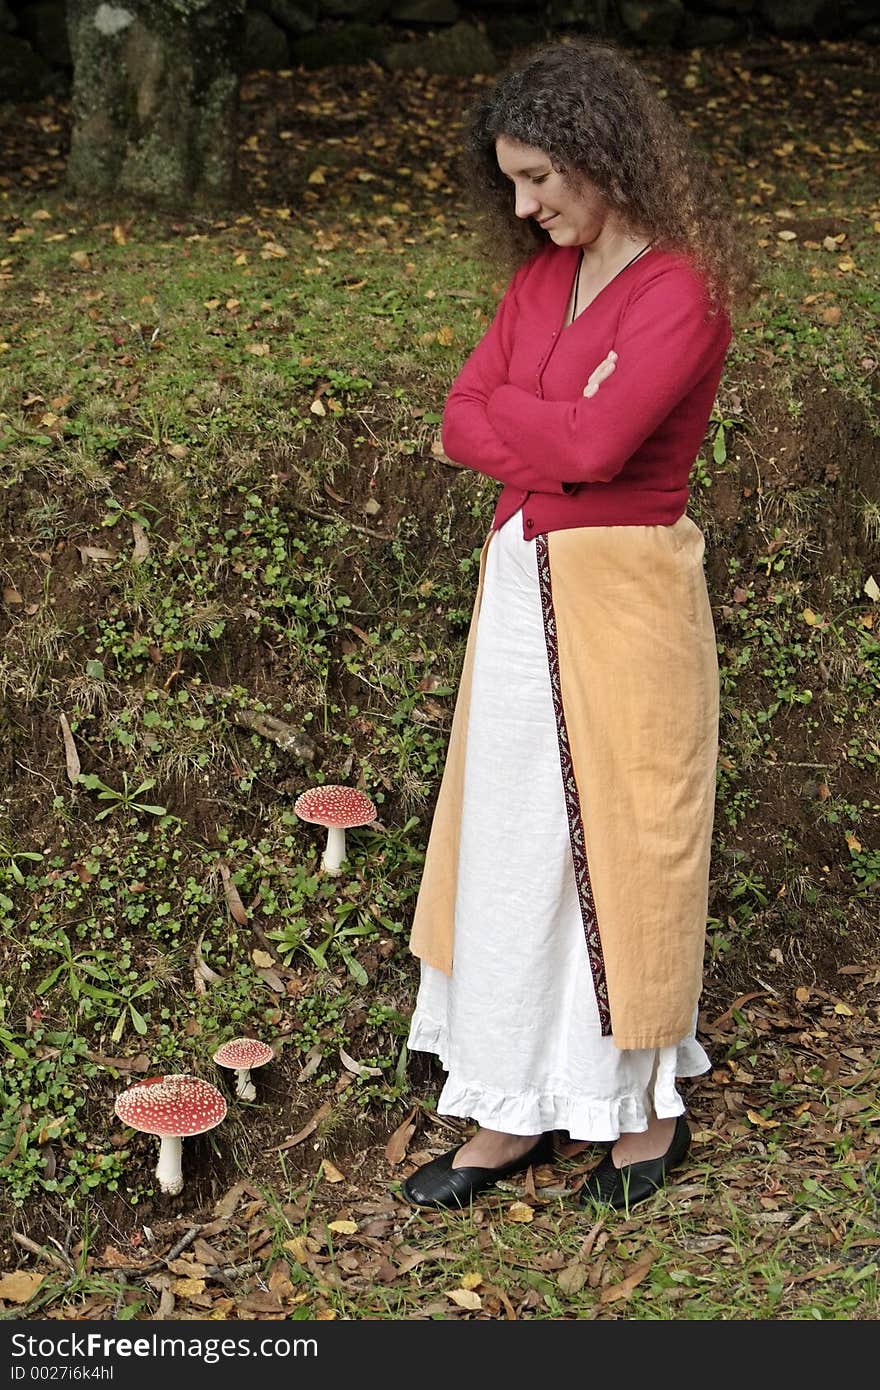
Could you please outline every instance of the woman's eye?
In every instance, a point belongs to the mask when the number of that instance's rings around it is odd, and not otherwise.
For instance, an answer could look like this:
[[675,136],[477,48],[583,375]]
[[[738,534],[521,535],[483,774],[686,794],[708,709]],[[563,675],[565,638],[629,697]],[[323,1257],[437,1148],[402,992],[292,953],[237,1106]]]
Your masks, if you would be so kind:
[[547,175],[537,176],[532,179],[534,184],[541,184],[546,181]]

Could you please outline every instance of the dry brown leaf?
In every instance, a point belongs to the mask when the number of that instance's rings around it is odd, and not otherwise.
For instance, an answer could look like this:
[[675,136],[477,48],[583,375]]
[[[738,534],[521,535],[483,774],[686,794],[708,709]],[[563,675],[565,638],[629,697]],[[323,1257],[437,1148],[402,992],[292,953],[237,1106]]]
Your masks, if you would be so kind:
[[231,872],[227,864],[221,860],[219,866],[227,903],[234,920],[241,925],[247,925],[249,920],[247,912],[236,887],[232,880]]
[[20,1270],[0,1276],[0,1299],[20,1305],[28,1302],[36,1293],[46,1276],[35,1271]]
[[396,1128],[387,1141],[384,1152],[385,1160],[392,1166],[397,1166],[405,1158],[408,1144],[416,1129],[415,1119],[416,1110],[415,1106],[400,1125]]
[[301,1130],[275,1147],[272,1151],[278,1151],[293,1147],[301,1142],[314,1132],[320,1122],[330,1113],[331,1105],[330,1101],[325,1101]]
[[347,1053],[344,1048],[340,1046],[339,1051],[339,1056],[342,1063],[345,1068],[354,1075],[363,1076],[381,1076],[382,1072],[380,1068],[365,1065],[358,1062]]
[[458,1306],[469,1311],[476,1311],[482,1309],[482,1301],[481,1296],[471,1290],[463,1288],[449,1290],[446,1296]]
[[104,561],[111,561],[117,558],[118,552],[97,547],[85,545],[77,545],[76,548],[83,560]]
[[308,1265],[309,1253],[306,1237],[301,1234],[283,1242],[282,1248],[288,1250],[296,1262],[302,1265]]
[[774,1128],[779,1126],[780,1122],[775,1120],[765,1118],[758,1112],[754,1110],[747,1110],[747,1117],[751,1123],[760,1128]]
[[204,1279],[184,1277],[174,1281],[172,1289],[175,1294],[183,1298],[190,1298],[203,1292],[206,1286]]
[[520,1224],[530,1224],[534,1219],[535,1213],[533,1208],[524,1202],[516,1201],[507,1210],[507,1218],[512,1222]]
[[59,717],[65,749],[65,756],[68,779],[73,786],[77,783],[81,770],[81,764],[67,716],[62,712]]
[[651,1255],[642,1260],[627,1277],[615,1285],[606,1287],[600,1294],[600,1303],[606,1304],[627,1298],[647,1274],[652,1266],[655,1256]]
[[331,1162],[327,1159],[322,1159],[320,1170],[320,1174],[326,1182],[335,1183],[345,1181],[344,1174]]
[[558,1285],[564,1294],[570,1295],[580,1292],[586,1283],[587,1279],[587,1268],[578,1258],[568,1264],[560,1273],[558,1277]]
[[131,525],[134,542],[132,554],[132,562],[139,565],[149,555],[150,549],[146,531],[142,524],[134,520]]

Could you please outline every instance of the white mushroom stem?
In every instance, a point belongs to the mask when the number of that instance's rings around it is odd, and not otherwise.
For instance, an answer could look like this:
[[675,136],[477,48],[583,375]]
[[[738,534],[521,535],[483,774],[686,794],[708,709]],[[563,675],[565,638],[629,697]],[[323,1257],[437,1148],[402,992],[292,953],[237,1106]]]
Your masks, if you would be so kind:
[[322,869],[333,876],[339,874],[341,865],[345,857],[345,831],[344,827],[330,826],[328,830],[327,842],[322,861]]
[[236,1083],[236,1095],[240,1098],[246,1101],[251,1101],[255,1099],[256,1095],[256,1089],[250,1078],[250,1069],[246,1067],[235,1069]]
[[179,1137],[169,1136],[162,1136],[160,1140],[159,1157],[155,1174],[162,1192],[172,1195],[178,1195],[183,1187],[182,1164],[182,1142]]

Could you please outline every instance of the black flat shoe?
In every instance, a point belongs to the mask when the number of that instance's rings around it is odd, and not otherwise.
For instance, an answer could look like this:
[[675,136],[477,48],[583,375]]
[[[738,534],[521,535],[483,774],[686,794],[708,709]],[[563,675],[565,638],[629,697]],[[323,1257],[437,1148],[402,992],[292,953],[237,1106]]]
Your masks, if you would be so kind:
[[424,1207],[467,1207],[474,1196],[494,1185],[498,1180],[525,1170],[532,1165],[552,1160],[554,1152],[554,1133],[547,1132],[528,1150],[518,1158],[498,1168],[470,1167],[452,1168],[452,1162],[462,1145],[421,1166],[401,1184],[402,1195],[413,1205]]
[[658,1158],[645,1160],[618,1168],[614,1165],[610,1150],[589,1175],[581,1189],[581,1197],[585,1203],[594,1202],[609,1205],[616,1209],[627,1209],[651,1196],[665,1184],[668,1173],[682,1162],[690,1148],[691,1131],[683,1114],[677,1118],[672,1138],[666,1152]]

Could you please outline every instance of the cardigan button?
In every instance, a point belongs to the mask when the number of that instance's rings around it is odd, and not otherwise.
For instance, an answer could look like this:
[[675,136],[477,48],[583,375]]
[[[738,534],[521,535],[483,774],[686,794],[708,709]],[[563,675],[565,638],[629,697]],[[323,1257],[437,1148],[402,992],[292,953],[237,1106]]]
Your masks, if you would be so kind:
[[534,529],[534,521],[531,519],[527,519],[525,524],[528,530]]

